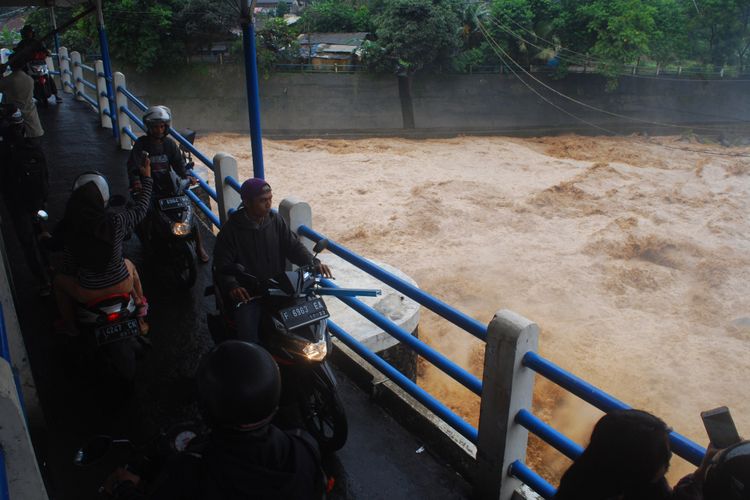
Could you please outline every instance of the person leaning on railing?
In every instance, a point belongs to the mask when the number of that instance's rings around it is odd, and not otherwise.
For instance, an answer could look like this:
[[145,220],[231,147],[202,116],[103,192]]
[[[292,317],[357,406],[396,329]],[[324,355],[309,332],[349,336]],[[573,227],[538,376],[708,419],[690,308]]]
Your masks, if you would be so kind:
[[595,426],[588,446],[563,475],[554,500],[670,500],[671,490],[664,476],[668,469],[671,457],[668,426],[660,419],[646,412],[638,410],[617,410],[604,415]]

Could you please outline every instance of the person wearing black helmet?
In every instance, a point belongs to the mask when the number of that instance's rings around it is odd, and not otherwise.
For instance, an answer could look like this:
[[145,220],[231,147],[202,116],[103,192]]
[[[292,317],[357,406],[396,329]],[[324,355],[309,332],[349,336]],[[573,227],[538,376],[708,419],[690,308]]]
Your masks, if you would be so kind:
[[[132,191],[137,191],[141,189],[138,174],[138,170],[147,155],[150,161],[154,180],[154,188],[157,192],[162,181],[169,174],[170,168],[182,179],[188,179],[185,161],[175,141],[168,136],[172,118],[171,111],[168,107],[161,105],[148,107],[142,118],[147,133],[136,140],[129,156],[128,163],[128,172]],[[196,253],[201,263],[207,263],[210,257],[204,248],[200,231],[196,228],[194,232],[196,244]],[[143,236],[142,240],[147,240],[149,232],[149,221],[148,216],[139,232],[139,237]],[[195,178],[190,177],[191,184],[196,184]]]
[[201,412],[212,431],[204,442],[170,458],[161,474],[148,493],[143,493],[139,477],[120,467],[105,482],[104,489],[116,498],[130,500],[145,498],[164,500],[210,499],[214,500],[317,499],[324,496],[325,480],[316,441],[304,431],[283,431],[270,423],[278,408],[281,386],[278,367],[269,353],[259,346],[240,341],[226,341],[204,356],[196,373]]
[[674,488],[672,500],[750,500],[750,441],[745,440],[718,451],[710,445],[700,467],[693,473],[683,478]]

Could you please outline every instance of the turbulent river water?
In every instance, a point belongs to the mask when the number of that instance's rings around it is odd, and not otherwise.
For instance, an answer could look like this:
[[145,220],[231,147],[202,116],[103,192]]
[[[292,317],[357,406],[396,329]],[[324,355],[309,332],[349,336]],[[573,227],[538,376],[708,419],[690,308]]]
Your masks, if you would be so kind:
[[[563,136],[542,138],[470,137],[436,140],[379,139],[264,141],[266,174],[277,202],[290,194],[311,202],[315,228],[362,254],[396,266],[412,276],[422,288],[485,323],[498,309],[509,308],[540,324],[540,348],[542,355],[634,406],[656,413],[675,429],[705,445],[707,441],[698,412],[721,405],[729,405],[741,434],[750,435],[750,238],[750,149],[701,144],[691,137],[620,138]],[[599,412],[539,378],[535,390],[534,412],[584,445]],[[425,311],[420,326],[421,337],[479,376],[484,361],[481,343]],[[477,421],[479,400],[425,364],[420,366],[420,383],[473,423]],[[240,135],[213,134],[199,138],[197,145],[205,153],[229,152],[239,160],[242,178],[251,176],[249,138]],[[570,462],[532,439],[529,461],[547,478],[555,480]],[[680,460],[674,459],[671,480],[692,468]]]

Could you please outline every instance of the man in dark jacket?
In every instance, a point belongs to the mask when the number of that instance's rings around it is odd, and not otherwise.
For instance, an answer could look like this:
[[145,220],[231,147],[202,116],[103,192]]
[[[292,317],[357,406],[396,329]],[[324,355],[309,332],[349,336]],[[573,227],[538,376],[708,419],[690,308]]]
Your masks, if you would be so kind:
[[284,499],[307,500],[321,499],[327,485],[317,444],[304,430],[283,431],[270,423],[278,407],[282,387],[278,367],[272,357],[262,347],[239,341],[226,341],[205,355],[198,369],[197,381],[201,412],[212,429],[205,443],[196,446],[190,443],[187,450],[171,458],[146,495],[140,488],[140,477],[120,467],[106,480],[104,489],[119,500],[133,500],[147,498],[158,500],[256,500]]
[[230,308],[233,312],[240,340],[257,343],[260,318],[260,306],[255,299],[261,290],[248,290],[239,284],[236,278],[222,271],[233,264],[241,264],[247,273],[253,275],[261,282],[284,272],[287,260],[300,266],[315,264],[324,276],[331,277],[330,269],[326,265],[319,262],[313,262],[313,256],[305,247],[280,216],[271,210],[273,196],[270,185],[262,179],[252,178],[244,182],[240,192],[243,202],[242,206],[231,215],[218,234],[214,250],[214,275],[225,303],[238,306]]

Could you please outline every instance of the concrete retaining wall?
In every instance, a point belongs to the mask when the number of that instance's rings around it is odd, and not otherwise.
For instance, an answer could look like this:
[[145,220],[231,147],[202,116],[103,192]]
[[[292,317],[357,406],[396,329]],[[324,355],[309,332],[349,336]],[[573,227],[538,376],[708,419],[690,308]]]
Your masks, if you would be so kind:
[[[321,135],[332,134],[388,134],[469,132],[525,133],[555,129],[598,132],[587,125],[550,105],[512,75],[417,75],[411,83],[411,98],[405,100],[412,105],[415,127],[412,131],[404,130],[404,114],[397,76],[360,73],[344,74],[287,73],[274,75],[260,82],[263,129],[267,136]],[[561,81],[534,74],[548,85],[561,93],[616,113],[633,116],[649,121],[676,123],[744,123],[750,100],[750,82],[729,80],[709,81],[622,77],[618,91],[607,92],[605,79],[596,75],[570,75]],[[188,127],[203,131],[246,131],[248,127],[243,67],[235,65],[189,65],[181,75],[150,73],[143,75],[125,69],[129,88],[150,104],[166,104],[173,109],[178,127]],[[659,130],[657,127],[599,113],[572,103],[537,83],[532,86],[557,105],[581,118],[615,130]]]

